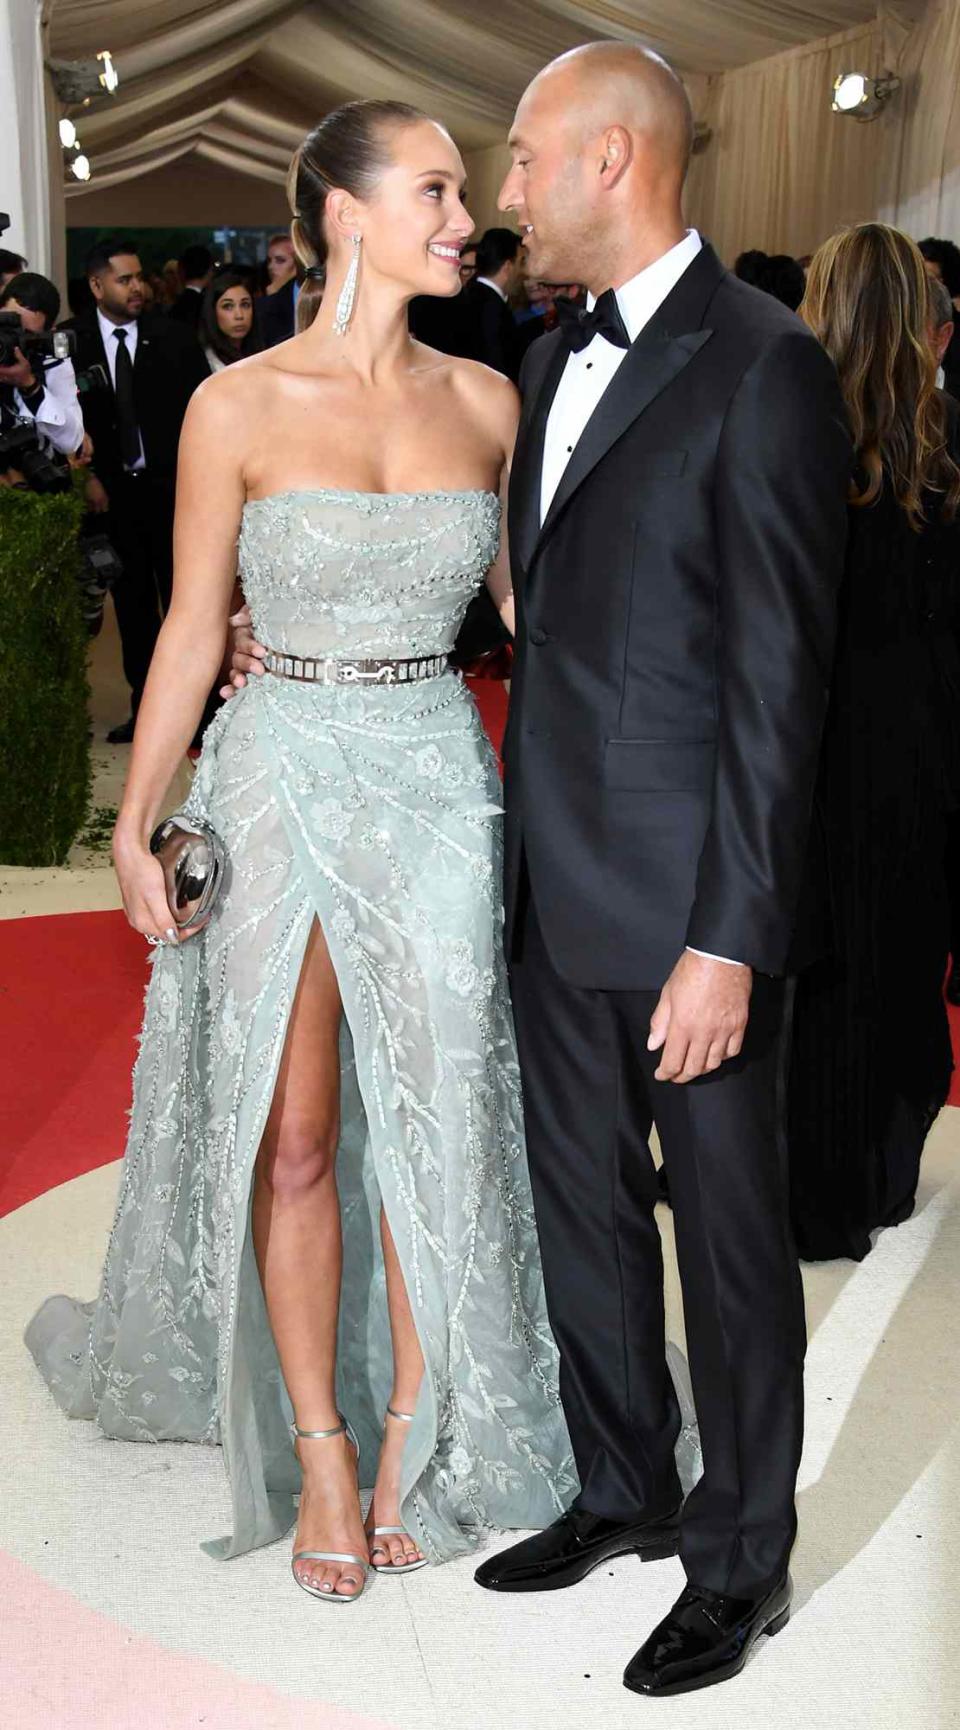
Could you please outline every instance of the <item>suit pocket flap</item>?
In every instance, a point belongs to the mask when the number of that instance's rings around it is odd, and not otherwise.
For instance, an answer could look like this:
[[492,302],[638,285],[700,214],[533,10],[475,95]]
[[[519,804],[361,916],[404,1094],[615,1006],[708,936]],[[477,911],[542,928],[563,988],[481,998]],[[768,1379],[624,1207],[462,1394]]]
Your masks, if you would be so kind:
[[680,449],[668,449],[645,453],[639,457],[634,478],[637,483],[681,476],[686,467],[688,451]]
[[712,784],[715,760],[715,741],[608,740],[606,745],[604,759],[604,781],[607,786],[629,790],[659,792],[708,790]]

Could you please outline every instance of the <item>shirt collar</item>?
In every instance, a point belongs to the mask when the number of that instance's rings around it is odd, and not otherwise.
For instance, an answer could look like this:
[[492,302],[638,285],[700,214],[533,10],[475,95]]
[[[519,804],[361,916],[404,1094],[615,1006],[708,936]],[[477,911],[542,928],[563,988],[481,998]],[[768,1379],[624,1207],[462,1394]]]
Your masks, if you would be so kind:
[[106,318],[98,307],[97,317],[105,345],[107,337],[113,335],[119,330],[129,331],[137,328],[137,319],[131,320],[119,325]]
[[[682,240],[616,290],[616,299],[631,341],[635,339],[675,286],[702,248],[702,241],[698,232],[690,228]],[[587,306],[590,311],[595,304],[595,296],[587,294]]]
[[506,304],[508,304],[508,298],[499,284],[486,277],[478,277],[475,279],[478,283],[482,283],[492,289],[501,299]]

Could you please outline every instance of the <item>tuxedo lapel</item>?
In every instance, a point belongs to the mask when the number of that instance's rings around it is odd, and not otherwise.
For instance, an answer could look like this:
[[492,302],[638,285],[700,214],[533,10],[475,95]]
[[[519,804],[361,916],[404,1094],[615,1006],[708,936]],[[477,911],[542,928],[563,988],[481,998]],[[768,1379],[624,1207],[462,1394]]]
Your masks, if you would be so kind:
[[581,435],[555,493],[540,533],[540,541],[548,535],[557,519],[583,482],[625,431],[679,375],[712,334],[710,328],[674,336],[655,320],[643,330],[630,349]]
[[566,342],[557,333],[539,379],[526,394],[512,468],[511,485],[512,495],[517,501],[517,548],[522,569],[529,569],[540,531],[540,501],[545,431],[549,413],[569,352]]
[[[714,294],[726,273],[710,244],[706,243],[646,327],[634,341],[579,439],[554,496],[540,532],[528,549],[527,569],[556,522],[584,481],[626,430],[680,374],[713,334],[705,320]],[[539,471],[538,467],[536,508],[539,515]],[[542,467],[543,430],[539,441]]]

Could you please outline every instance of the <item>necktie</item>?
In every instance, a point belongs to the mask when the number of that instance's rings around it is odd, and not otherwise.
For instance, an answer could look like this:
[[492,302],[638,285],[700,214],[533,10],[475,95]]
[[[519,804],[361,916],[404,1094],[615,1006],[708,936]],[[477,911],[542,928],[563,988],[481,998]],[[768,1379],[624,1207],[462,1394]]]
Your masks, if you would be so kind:
[[126,332],[119,328],[114,332],[117,345],[115,361],[115,386],[122,458],[125,467],[132,468],[140,457],[141,445],[135,405],[133,364],[127,345]]
[[586,347],[596,335],[603,335],[611,344],[625,349],[630,347],[630,338],[622,318],[614,290],[608,289],[598,298],[592,311],[580,308],[564,296],[556,301],[556,310],[560,327],[571,351],[575,353]]

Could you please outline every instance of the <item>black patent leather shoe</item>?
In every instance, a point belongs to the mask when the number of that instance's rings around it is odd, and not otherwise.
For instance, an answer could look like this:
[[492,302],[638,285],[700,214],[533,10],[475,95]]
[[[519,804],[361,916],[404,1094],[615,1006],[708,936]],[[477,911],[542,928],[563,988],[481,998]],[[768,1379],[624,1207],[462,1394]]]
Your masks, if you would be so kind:
[[624,1674],[624,1685],[632,1691],[657,1698],[703,1688],[726,1680],[742,1670],[756,1640],[763,1634],[772,1636],[781,1631],[789,1619],[793,1587],[788,1573],[775,1588],[759,1599],[734,1598],[691,1585],[686,1588],[670,1612],[630,1662]]
[[516,1592],[560,1589],[581,1582],[595,1567],[617,1556],[636,1553],[643,1561],[671,1557],[677,1552],[680,1508],[657,1520],[619,1522],[573,1508],[550,1526],[482,1563],[474,1575],[478,1584],[493,1591]]
[[133,741],[135,726],[135,719],[131,716],[128,720],[110,729],[107,734],[107,742],[114,744],[127,744]]
[[952,1006],[960,1006],[960,964],[953,964],[949,973],[945,990],[946,999]]

